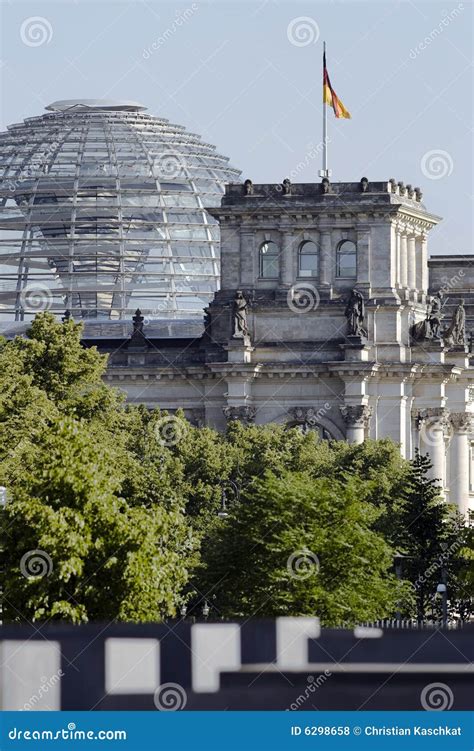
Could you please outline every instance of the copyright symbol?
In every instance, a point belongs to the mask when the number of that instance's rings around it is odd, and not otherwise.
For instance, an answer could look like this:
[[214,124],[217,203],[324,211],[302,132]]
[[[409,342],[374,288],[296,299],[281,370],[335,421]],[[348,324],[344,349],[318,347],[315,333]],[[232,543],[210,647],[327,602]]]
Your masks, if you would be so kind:
[[355,726],[353,729],[353,734],[357,736],[361,735],[362,730],[361,729],[359,726]]

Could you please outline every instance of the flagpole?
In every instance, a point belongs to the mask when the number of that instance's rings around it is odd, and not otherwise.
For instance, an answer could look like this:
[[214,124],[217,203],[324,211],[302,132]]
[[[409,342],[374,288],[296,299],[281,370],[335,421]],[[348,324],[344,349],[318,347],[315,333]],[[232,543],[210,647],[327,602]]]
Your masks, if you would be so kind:
[[[327,176],[327,168],[328,170],[327,161],[327,106],[323,98],[323,166],[324,176]],[[323,44],[324,58],[325,59],[326,48],[326,44],[324,40]]]
[[324,63],[326,51],[326,44],[324,40],[323,45],[323,126],[322,130],[323,136],[322,164],[322,168],[319,173],[319,176],[329,178],[328,161],[327,138],[327,106],[324,100]]

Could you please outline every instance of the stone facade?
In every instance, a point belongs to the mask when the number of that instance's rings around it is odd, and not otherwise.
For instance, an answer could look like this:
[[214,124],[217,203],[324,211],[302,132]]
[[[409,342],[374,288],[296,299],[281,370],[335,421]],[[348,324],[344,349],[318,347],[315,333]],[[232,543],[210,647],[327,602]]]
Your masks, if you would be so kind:
[[[358,443],[367,438],[389,437],[399,444],[403,457],[412,458],[417,447],[430,455],[443,496],[465,513],[471,501],[471,417],[474,383],[467,345],[428,336],[429,293],[441,288],[442,261],[432,261],[432,282],[430,287],[427,243],[429,232],[440,220],[424,207],[420,190],[393,181],[360,183],[274,185],[230,184],[219,208],[211,210],[221,227],[221,286],[206,312],[204,326],[195,321],[143,322],[143,338],[113,338],[111,325],[86,333],[86,342],[110,354],[107,380],[127,392],[129,400],[173,411],[181,407],[194,424],[208,424],[222,430],[230,418],[257,424],[274,422],[318,430],[322,438],[343,439]],[[411,333],[418,323],[421,333],[415,342]],[[445,293],[451,299],[456,282]]]

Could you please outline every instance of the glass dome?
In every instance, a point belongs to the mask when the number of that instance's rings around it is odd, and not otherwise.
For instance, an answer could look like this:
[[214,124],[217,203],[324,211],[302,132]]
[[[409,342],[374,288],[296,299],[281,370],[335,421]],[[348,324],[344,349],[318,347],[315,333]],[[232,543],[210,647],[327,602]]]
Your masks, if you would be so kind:
[[107,320],[129,319],[137,307],[150,319],[199,317],[219,284],[219,227],[204,207],[218,206],[226,183],[238,180],[241,173],[228,165],[228,159],[216,153],[215,148],[180,126],[142,112],[145,108],[133,101],[87,100],[59,101],[47,106],[48,113],[9,127],[0,137],[0,320],[28,321],[40,310],[49,309],[58,314],[68,309],[74,317]]

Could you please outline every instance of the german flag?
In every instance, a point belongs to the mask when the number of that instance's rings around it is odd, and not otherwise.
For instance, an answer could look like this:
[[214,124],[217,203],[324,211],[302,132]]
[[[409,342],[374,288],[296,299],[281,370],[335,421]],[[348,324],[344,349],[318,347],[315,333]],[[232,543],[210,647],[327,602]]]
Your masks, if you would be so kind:
[[323,57],[323,103],[332,106],[336,118],[343,118],[350,119],[351,115],[346,109],[343,104],[337,96],[331,85],[326,65],[326,54],[324,50]]

